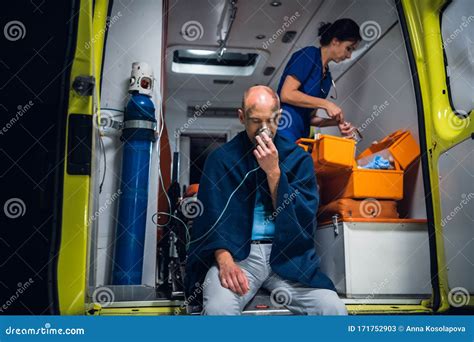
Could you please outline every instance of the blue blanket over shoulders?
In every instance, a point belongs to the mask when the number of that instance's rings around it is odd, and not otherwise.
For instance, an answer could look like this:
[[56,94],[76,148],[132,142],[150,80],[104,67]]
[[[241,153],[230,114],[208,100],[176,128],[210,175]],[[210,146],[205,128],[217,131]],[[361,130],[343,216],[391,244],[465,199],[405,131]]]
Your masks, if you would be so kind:
[[[186,265],[185,289],[188,297],[197,298],[196,293],[201,293],[199,289],[208,270],[215,261],[214,251],[222,248],[228,250],[236,261],[244,260],[250,253],[250,247],[256,188],[263,187],[262,195],[269,197],[263,200],[271,200],[268,194],[270,193],[264,171],[260,169],[250,174],[232,198],[224,214],[211,232],[208,231],[214,224],[224,208],[230,195],[238,186],[248,172],[258,166],[257,162],[252,152],[254,147],[244,130],[230,141],[214,151],[207,158],[199,186],[198,199],[203,205],[202,214],[192,223],[191,240],[198,240],[190,245]],[[277,206],[274,213],[275,231],[270,259],[271,269],[285,279],[296,281],[311,287],[335,290],[332,281],[320,271],[320,259],[315,249],[313,237],[319,200],[319,196],[311,156],[286,137],[276,134],[274,142],[278,150],[281,174],[277,192]]]

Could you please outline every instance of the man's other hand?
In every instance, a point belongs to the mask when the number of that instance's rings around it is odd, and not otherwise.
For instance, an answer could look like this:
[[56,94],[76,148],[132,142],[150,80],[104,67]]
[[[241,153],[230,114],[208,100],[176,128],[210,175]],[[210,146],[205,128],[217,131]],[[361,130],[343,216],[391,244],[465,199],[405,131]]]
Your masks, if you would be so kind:
[[228,251],[223,249],[220,249],[215,252],[215,255],[219,270],[219,278],[222,286],[230,290],[239,295],[245,295],[249,290],[249,286],[247,277],[243,270],[235,263],[232,256]]

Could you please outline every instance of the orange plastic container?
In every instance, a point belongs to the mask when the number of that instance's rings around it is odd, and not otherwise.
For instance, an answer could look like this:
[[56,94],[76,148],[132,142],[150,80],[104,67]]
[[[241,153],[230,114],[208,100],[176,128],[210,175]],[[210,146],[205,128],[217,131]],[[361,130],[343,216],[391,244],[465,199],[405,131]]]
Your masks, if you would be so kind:
[[297,141],[298,145],[302,147],[306,151],[310,152],[313,158],[315,171],[319,174],[324,173],[331,173],[352,168],[354,163],[355,149],[355,141],[352,139],[342,138],[329,135],[317,134],[315,139],[310,139],[302,138]]
[[403,171],[399,169],[391,170],[358,169],[357,167],[349,171],[332,176],[325,173],[322,177],[318,177],[318,181],[320,188],[321,203],[325,204],[341,198],[348,198],[359,199],[370,198],[392,200],[401,200],[403,197]]
[[[340,198],[352,198],[356,199],[371,198],[393,200],[401,200],[403,196],[403,182],[404,170],[420,155],[420,150],[416,141],[408,131],[396,131],[377,143],[373,144],[356,158],[348,145],[352,141],[351,148],[355,149],[355,142],[351,139],[347,139],[325,136],[321,139],[300,139],[299,144],[308,146],[312,143],[314,147],[305,149],[311,153],[318,176],[318,182],[320,187],[321,203],[325,204]],[[394,160],[393,169],[384,170],[364,169],[358,167],[357,160],[368,157],[373,154],[382,152],[392,155]],[[350,162],[347,161],[350,154],[351,156]]]
[[384,138],[384,139],[372,145],[358,156],[357,159],[360,159],[383,150],[388,150],[393,157],[398,163],[403,170],[406,170],[411,163],[420,155],[420,150],[417,143],[409,131],[398,130]]

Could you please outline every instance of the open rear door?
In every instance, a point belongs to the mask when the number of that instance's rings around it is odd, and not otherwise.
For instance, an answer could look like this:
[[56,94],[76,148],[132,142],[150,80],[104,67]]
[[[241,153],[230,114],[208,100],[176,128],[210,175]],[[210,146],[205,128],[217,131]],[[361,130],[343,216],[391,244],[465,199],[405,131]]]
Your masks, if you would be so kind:
[[[472,15],[472,3],[468,1],[423,0],[425,1],[402,0],[399,7],[402,24],[407,42],[419,109],[420,137],[424,180],[427,191],[426,202],[429,225],[431,257],[431,266],[433,293],[431,305],[434,311],[442,312],[454,307],[474,306],[474,279],[474,197],[474,142],[473,138],[474,126],[472,121],[474,85],[473,62],[472,58],[474,25],[469,25],[474,19]],[[467,10],[470,5],[471,13]]]
[[100,80],[104,39],[106,32],[106,21],[108,6],[108,0],[80,0],[80,9],[77,13],[77,35],[75,41],[75,52],[71,72],[69,88],[69,104],[67,116],[66,149],[66,156],[64,172],[61,236],[57,270],[57,287],[59,303],[60,314],[83,314],[85,309],[87,252],[89,229],[88,225],[90,188],[91,184],[91,170],[93,145],[92,132],[97,117],[100,99]]

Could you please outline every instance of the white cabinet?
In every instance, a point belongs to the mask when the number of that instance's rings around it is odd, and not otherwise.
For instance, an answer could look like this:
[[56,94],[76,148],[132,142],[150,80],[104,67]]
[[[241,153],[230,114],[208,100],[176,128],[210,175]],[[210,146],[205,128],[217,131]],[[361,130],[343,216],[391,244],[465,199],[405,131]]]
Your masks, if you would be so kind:
[[321,270],[332,279],[339,293],[347,298],[360,298],[371,299],[393,297],[425,297],[431,293],[430,266],[430,259],[427,224],[420,220],[391,220],[391,222],[341,222],[318,227],[315,235],[316,249],[321,258]]

